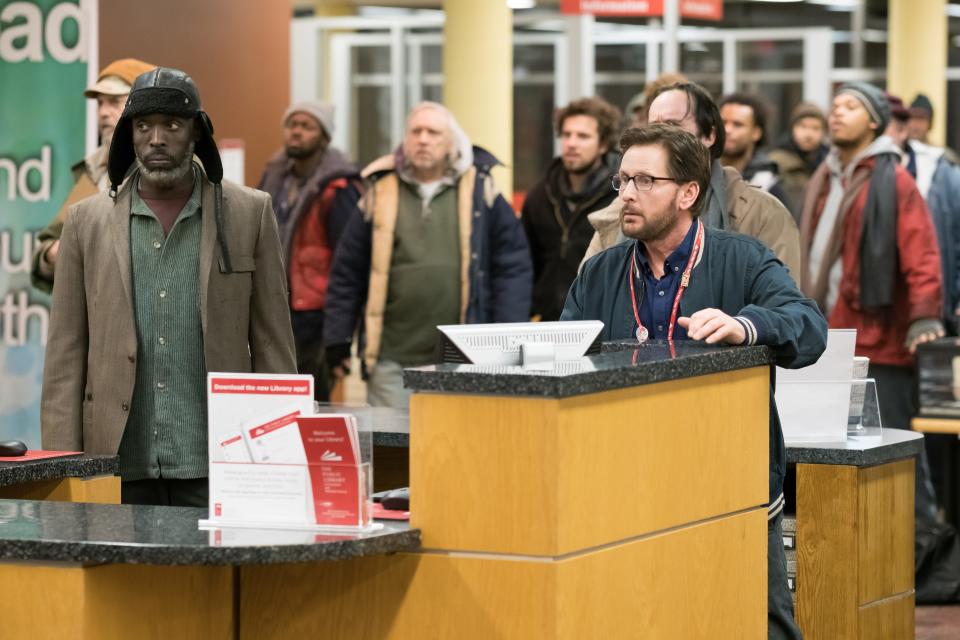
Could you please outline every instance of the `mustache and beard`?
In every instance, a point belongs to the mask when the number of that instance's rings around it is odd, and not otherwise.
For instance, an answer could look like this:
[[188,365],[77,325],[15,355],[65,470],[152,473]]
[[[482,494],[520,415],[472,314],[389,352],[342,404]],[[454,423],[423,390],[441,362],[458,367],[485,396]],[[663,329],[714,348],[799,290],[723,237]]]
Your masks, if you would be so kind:
[[[195,143],[191,141],[183,156],[175,166],[167,168],[151,168],[145,165],[138,156],[136,160],[142,180],[154,188],[162,190],[171,188],[184,178],[192,169],[192,162]],[[147,156],[148,160],[153,156]]]
[[[620,210],[620,223],[622,232],[626,237],[645,242],[657,241],[666,237],[678,222],[677,215],[669,211],[665,211],[657,213],[648,211],[642,212],[635,208],[625,204]],[[629,223],[625,220],[625,215],[638,216],[644,221],[639,225],[635,222]]]

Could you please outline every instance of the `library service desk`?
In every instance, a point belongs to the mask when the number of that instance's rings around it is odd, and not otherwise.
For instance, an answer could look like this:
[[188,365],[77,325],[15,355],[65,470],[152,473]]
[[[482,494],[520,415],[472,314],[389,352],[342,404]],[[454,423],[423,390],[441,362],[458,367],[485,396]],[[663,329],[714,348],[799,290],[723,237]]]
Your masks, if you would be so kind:
[[119,462],[117,456],[87,455],[79,455],[15,462],[0,462],[0,498],[6,498],[118,504],[120,500]]
[[652,344],[597,355],[578,365],[559,363],[546,370],[442,364],[405,371],[405,384],[414,390],[410,408],[409,451],[412,516],[410,526],[391,525],[374,535],[305,539],[302,532],[197,531],[204,510],[0,500],[0,619],[35,638],[394,638],[765,638],[770,351],[763,347],[728,348],[684,343]]
[[797,619],[805,638],[837,640],[912,639],[915,635],[914,606],[914,522],[915,460],[923,445],[923,435],[904,430],[885,428],[880,436],[850,438],[844,443],[806,443],[787,446],[787,461],[796,465],[796,572]]

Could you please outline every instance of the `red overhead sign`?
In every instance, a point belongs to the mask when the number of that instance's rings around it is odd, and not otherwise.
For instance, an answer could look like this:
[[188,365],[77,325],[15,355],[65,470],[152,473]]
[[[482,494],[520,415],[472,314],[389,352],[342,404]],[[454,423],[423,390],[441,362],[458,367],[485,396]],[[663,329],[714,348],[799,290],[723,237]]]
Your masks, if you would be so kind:
[[[664,0],[561,0],[561,12],[567,14],[589,14],[597,16],[618,17],[645,17],[662,16],[664,11]],[[679,5],[681,17],[695,19],[720,21],[723,16],[723,0],[680,0]]]
[[685,18],[689,18],[702,20],[719,21],[723,20],[723,0],[680,0],[680,15]]

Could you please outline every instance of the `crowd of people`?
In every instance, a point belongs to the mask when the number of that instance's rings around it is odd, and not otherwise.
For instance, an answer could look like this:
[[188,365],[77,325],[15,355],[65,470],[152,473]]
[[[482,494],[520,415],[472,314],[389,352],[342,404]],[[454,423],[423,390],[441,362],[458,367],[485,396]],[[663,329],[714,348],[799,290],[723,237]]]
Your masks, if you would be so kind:
[[[333,145],[333,107],[317,102],[292,103],[278,123],[282,146],[268,162],[255,190],[224,181],[211,118],[202,108],[198,88],[184,72],[124,59],[107,66],[85,95],[97,101],[102,146],[76,168],[77,186],[39,242],[31,273],[36,286],[54,292],[42,406],[44,448],[120,454],[124,501],[205,505],[206,448],[203,379],[204,371],[297,372],[313,374],[319,401],[348,373],[355,343],[371,405],[407,407],[402,369],[434,362],[437,324],[603,319],[605,338],[680,339],[772,346],[781,366],[806,366],[823,352],[827,327],[857,328],[857,355],[870,356],[870,376],[877,380],[884,426],[905,429],[916,412],[914,352],[919,344],[956,331],[960,305],[960,171],[953,153],[926,140],[934,109],[923,95],[906,107],[901,99],[863,82],[840,86],[827,113],[811,103],[797,104],[781,137],[770,131],[765,100],[745,92],[717,97],[679,75],[654,80],[622,111],[598,97],[583,97],[556,109],[554,125],[560,152],[516,213],[491,178],[499,159],[471,141],[451,111],[436,102],[421,102],[407,114],[405,133],[392,152],[361,169]],[[770,540],[778,540],[784,469],[783,442],[771,395]],[[771,621],[788,637],[797,637],[782,577],[783,548],[771,543]],[[936,521],[936,504],[923,456],[917,466],[917,521]]]

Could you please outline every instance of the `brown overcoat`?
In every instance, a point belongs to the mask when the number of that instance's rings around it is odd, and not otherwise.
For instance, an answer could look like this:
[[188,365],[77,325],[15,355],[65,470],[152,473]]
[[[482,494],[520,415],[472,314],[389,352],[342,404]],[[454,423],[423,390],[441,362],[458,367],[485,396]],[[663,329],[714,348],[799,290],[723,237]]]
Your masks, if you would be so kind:
[[[134,387],[138,344],[132,294],[130,235],[131,191],[135,183],[136,172],[123,183],[115,201],[104,192],[77,203],[68,212],[63,230],[53,293],[44,375],[41,412],[43,449],[80,450],[93,454],[116,455],[129,414]],[[286,282],[274,214],[268,194],[223,181],[223,211],[225,234],[234,273],[223,273],[214,215],[214,188],[204,175],[198,289],[206,370],[223,372],[296,373]]]

